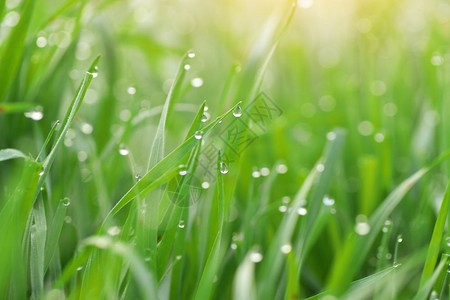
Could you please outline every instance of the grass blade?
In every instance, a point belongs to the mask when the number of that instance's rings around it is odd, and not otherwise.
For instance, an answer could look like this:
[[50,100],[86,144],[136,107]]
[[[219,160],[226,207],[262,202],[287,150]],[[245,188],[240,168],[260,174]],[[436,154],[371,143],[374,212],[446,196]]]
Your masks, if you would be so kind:
[[4,161],[17,158],[26,158],[26,155],[20,151],[16,149],[3,149],[1,150],[0,151],[0,161]]

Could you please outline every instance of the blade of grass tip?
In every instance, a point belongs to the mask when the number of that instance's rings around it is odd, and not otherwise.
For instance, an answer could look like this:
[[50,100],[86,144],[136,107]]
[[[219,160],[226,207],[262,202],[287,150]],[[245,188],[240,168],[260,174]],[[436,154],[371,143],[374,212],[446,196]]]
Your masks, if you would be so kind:
[[191,58],[191,52],[187,52],[183,57],[179,66],[176,77],[170,89],[164,104],[163,109],[159,123],[150,153],[147,169],[148,170],[158,163],[164,156],[165,133],[165,129],[167,121],[168,116],[171,109],[180,89],[183,79],[188,68],[185,69],[186,61]]
[[212,232],[215,236],[213,245],[211,251],[207,256],[207,260],[202,273],[194,298],[200,300],[210,299],[211,296],[214,290],[214,279],[217,275],[217,271],[219,270],[221,260],[223,255],[221,245],[225,215],[224,214],[225,209],[224,204],[224,197],[223,174],[219,171],[221,170],[222,156],[219,150],[217,164],[217,176],[216,187],[217,199],[216,197],[218,212],[218,230],[216,233]]
[[26,0],[23,4],[19,22],[11,31],[7,40],[3,42],[0,51],[0,74],[3,74],[0,77],[0,102],[4,102],[11,83],[15,76],[19,68],[25,47],[25,42],[31,18],[35,1],[31,0]]
[[64,224],[64,219],[66,215],[67,209],[70,202],[69,198],[63,198],[59,203],[54,216],[53,217],[50,228],[49,227],[47,240],[45,250],[44,272],[47,270],[58,246],[58,242],[60,237],[61,231]]
[[55,121],[48,135],[47,136],[46,140],[45,140],[43,145],[38,155],[35,160],[38,161],[39,161],[39,159],[43,154],[45,151],[46,147],[50,141],[57,127],[60,123],[58,119],[57,121]]
[[298,273],[298,264],[295,257],[294,253],[290,252],[289,252],[287,256],[287,283],[285,297],[286,300],[295,299],[299,299],[300,297],[299,284],[298,284],[300,281]]
[[[199,141],[192,135],[183,143],[175,149],[163,159],[159,162],[149,171],[121,198],[115,206],[119,206],[109,213],[105,219],[104,224],[107,218],[116,213],[127,203],[128,203],[139,195],[140,196],[144,194],[148,186],[154,186],[153,182],[158,179],[161,181],[160,177],[170,172],[179,166],[183,161],[183,159],[189,152]],[[240,101],[238,104],[206,126],[201,129],[204,135],[214,128],[221,121],[233,111],[240,103]]]
[[335,260],[329,278],[328,289],[333,295],[338,296],[344,292],[372,246],[386,219],[401,201],[408,191],[425,175],[432,169],[450,156],[450,151],[446,151],[427,166],[422,168],[406,179],[395,189],[393,190],[372,215],[369,221],[370,230],[367,235],[357,235],[353,232],[349,234],[339,259]]
[[254,279],[254,263],[250,259],[248,254],[238,268],[233,282],[233,299],[240,300],[256,299],[256,295]]
[[432,275],[436,264],[441,247],[442,237],[444,232],[445,224],[447,217],[449,208],[450,194],[450,181],[449,181],[446,188],[436,222],[434,228],[431,240],[429,246],[429,248],[425,264],[423,270],[419,286],[421,289]]
[[6,148],[8,149],[4,149],[0,150],[0,162],[3,161],[4,161],[17,158],[26,158],[27,156],[23,153],[20,151],[16,149]]
[[113,253],[121,257],[124,261],[128,261],[130,264],[130,269],[137,283],[138,288],[140,289],[142,298],[145,299],[158,299],[157,290],[157,283],[155,279],[147,269],[141,257],[136,253],[133,250],[130,246],[122,242],[114,241],[108,236],[94,236],[89,238],[88,238],[82,242],[82,247],[89,246],[93,246],[99,249],[108,249]]
[[31,240],[30,263],[30,277],[31,285],[32,299],[38,299],[42,298],[44,291],[44,257],[46,238],[47,227],[44,206],[41,198],[36,203],[33,212],[34,223],[31,228]]
[[97,77],[98,71],[97,65],[100,58],[99,55],[93,62],[88,70],[85,75],[67,111],[60,128],[55,139],[55,142],[50,152],[46,158],[43,163],[43,172],[39,180],[38,189],[43,186],[47,175],[56,157],[56,153],[61,146],[66,133],[70,126],[81,105],[88,88],[93,78]]
[[439,264],[430,277],[427,279],[426,283],[421,286],[418,291],[413,300],[420,300],[427,299],[427,298],[431,291],[435,282],[447,264],[449,255],[445,254],[444,253]]

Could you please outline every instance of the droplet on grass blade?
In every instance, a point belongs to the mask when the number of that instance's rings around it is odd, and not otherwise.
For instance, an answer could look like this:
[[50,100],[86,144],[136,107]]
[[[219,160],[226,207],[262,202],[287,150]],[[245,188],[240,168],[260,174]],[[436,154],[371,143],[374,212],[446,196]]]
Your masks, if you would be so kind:
[[291,244],[285,244],[281,246],[280,249],[283,254],[288,254],[292,251],[292,247]]
[[179,228],[183,229],[185,227],[185,223],[184,220],[180,220],[178,226]]
[[195,139],[199,140],[202,139],[203,135],[203,131],[199,131],[201,130],[197,131],[196,131],[194,135]]
[[242,115],[242,109],[240,105],[237,105],[233,111],[233,116],[237,118],[241,117]]
[[127,147],[125,146],[127,145],[121,144],[119,147],[119,154],[123,156],[127,156],[129,153],[129,151]]
[[202,116],[202,117],[201,121],[204,122],[208,121],[210,117],[210,114],[209,113],[205,111]]
[[302,216],[306,215],[307,213],[307,209],[303,207],[299,207],[301,208],[298,208],[297,213],[298,214]]
[[229,170],[228,169],[228,165],[224,162],[220,162],[220,173],[223,174],[227,174]]
[[370,226],[367,221],[367,217],[364,215],[358,215],[356,218],[355,232],[359,235],[363,236],[368,234],[370,231]]
[[42,109],[43,108],[39,106],[35,109],[24,113],[24,116],[35,121],[38,121],[42,119],[44,115]]
[[61,202],[64,206],[68,207],[70,204],[70,199],[67,197],[66,197],[62,199]]
[[178,172],[180,176],[185,176],[187,173],[187,169],[186,165],[180,165],[179,168],[179,172]]
[[263,255],[261,253],[257,252],[251,252],[249,255],[249,257],[250,261],[254,263],[258,263],[262,261],[263,259]]

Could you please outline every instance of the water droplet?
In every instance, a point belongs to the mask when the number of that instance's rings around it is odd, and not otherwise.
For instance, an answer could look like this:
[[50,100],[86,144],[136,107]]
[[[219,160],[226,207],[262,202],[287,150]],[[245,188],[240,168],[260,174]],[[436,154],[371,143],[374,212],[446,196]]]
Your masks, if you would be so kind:
[[331,141],[334,140],[335,140],[336,136],[336,133],[334,132],[328,132],[327,135],[327,139]]
[[397,239],[398,244],[399,243],[402,243],[403,241],[403,239],[401,235],[399,235]]
[[290,197],[288,196],[284,196],[282,199],[282,201],[283,203],[288,204],[290,201]]
[[390,253],[386,253],[386,255],[385,256],[387,260],[390,260],[392,258],[392,254]]
[[370,231],[370,226],[367,221],[367,217],[364,215],[358,215],[356,218],[355,232],[359,235],[363,235],[361,236],[367,235]]
[[83,133],[87,135],[88,135],[92,134],[93,130],[93,126],[91,124],[87,123],[83,123],[80,128],[82,132]]
[[282,245],[280,249],[283,254],[288,254],[292,251],[292,247],[291,244],[286,244]]
[[191,81],[191,85],[196,88],[201,87],[203,84],[203,79],[199,77],[195,77],[197,78],[193,78]]
[[184,220],[180,220],[178,226],[178,227],[182,229],[183,228],[185,227],[185,223]]
[[363,122],[359,123],[358,128],[359,133],[364,136],[368,136],[372,134],[374,129],[374,128],[373,124],[369,121],[365,120],[367,121],[361,121]]
[[402,265],[398,263],[396,263],[392,265],[394,266],[392,267],[396,268]]
[[142,177],[138,174],[136,174],[135,177],[136,181],[140,181]]
[[29,111],[24,113],[24,116],[35,121],[38,121],[42,119],[44,115],[42,109],[43,108],[39,106],[34,109],[35,110]]
[[201,187],[204,189],[208,189],[210,187],[210,183],[206,181],[204,181],[203,183],[202,181]]
[[258,263],[262,261],[263,257],[263,255],[261,253],[257,252],[251,252],[249,255],[249,257],[250,261],[254,263]]
[[116,236],[120,234],[121,230],[118,226],[114,226],[110,227],[107,231],[107,233],[111,236]]
[[201,121],[204,122],[208,121],[210,117],[210,114],[208,112],[204,112],[202,116],[202,117]]
[[436,54],[432,56],[431,60],[431,64],[434,66],[439,66],[443,64],[444,63],[444,59],[441,55],[437,54]]
[[127,88],[127,93],[131,95],[134,95],[136,92],[136,88],[132,86],[131,86]]
[[327,196],[326,195],[323,199],[323,201],[324,205],[329,206],[333,206],[335,204],[335,200]]
[[189,64],[185,64],[184,67],[185,70],[189,70],[191,67]]
[[39,174],[39,176],[43,176],[44,174],[44,169],[43,167]]
[[77,155],[78,160],[81,162],[87,161],[86,160],[88,157],[87,153],[84,151],[79,151]]
[[66,207],[70,205],[70,199],[66,197],[62,199],[61,202],[65,207],[66,205]]
[[179,172],[178,172],[180,176],[185,176],[187,173],[187,166],[185,165],[179,165]]
[[258,178],[262,175],[261,174],[258,170],[254,170],[252,173],[252,177],[254,178]]
[[262,176],[267,176],[271,173],[270,172],[269,168],[265,167],[264,167],[262,168],[261,168],[260,172]]
[[181,255],[177,255],[176,258],[176,260],[181,260],[182,258],[182,256]]
[[127,147],[123,144],[122,143],[119,147],[119,154],[123,156],[127,156],[129,153],[129,151]]
[[40,48],[44,48],[47,44],[47,39],[43,36],[39,36],[36,41],[36,45]]
[[233,112],[233,116],[237,118],[241,117],[242,115],[242,109],[240,105],[238,105],[234,108]]
[[188,55],[189,58],[194,58],[196,56],[195,52],[194,52],[191,50],[190,50],[187,55]]
[[223,174],[227,174],[229,170],[228,171],[228,167],[226,163],[224,162],[220,162],[220,173]]
[[232,243],[230,246],[230,247],[232,250],[236,250],[237,248],[237,244],[236,243]]
[[319,173],[324,171],[325,168],[324,164],[320,163],[316,166],[316,169]]
[[70,216],[66,216],[64,219],[64,222],[67,223],[71,223],[72,222],[72,218]]
[[76,268],[77,271],[81,271],[83,268],[84,267],[80,266]]
[[194,138],[198,140],[202,139],[203,135],[203,131],[199,131],[201,130],[197,131],[196,130],[194,137],[196,137]]
[[385,138],[384,134],[379,132],[380,133],[376,133],[374,137],[374,139],[377,143],[381,143],[383,142]]
[[298,214],[303,216],[307,214],[307,209],[303,207],[299,207],[301,208],[298,208],[297,213]]
[[288,169],[286,165],[284,164],[279,164],[276,168],[277,173],[282,174],[283,174],[287,173]]
[[278,210],[283,213],[287,211],[287,206],[286,205],[282,205],[280,206],[279,206]]
[[204,106],[204,112],[208,111],[209,107],[208,109],[208,106]]
[[94,79],[95,78],[98,76],[98,66],[95,66],[94,68],[94,72],[91,73]]

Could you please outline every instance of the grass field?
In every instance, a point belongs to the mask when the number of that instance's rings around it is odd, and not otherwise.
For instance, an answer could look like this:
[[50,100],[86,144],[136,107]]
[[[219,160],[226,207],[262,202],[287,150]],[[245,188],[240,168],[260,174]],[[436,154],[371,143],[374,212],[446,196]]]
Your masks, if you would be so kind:
[[0,299],[14,299],[449,299],[450,295],[450,184],[450,4],[443,0],[341,0],[278,0],[216,0],[130,1],[108,0],[0,0]]

